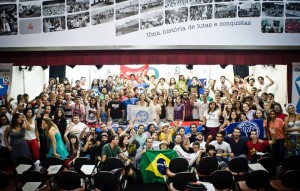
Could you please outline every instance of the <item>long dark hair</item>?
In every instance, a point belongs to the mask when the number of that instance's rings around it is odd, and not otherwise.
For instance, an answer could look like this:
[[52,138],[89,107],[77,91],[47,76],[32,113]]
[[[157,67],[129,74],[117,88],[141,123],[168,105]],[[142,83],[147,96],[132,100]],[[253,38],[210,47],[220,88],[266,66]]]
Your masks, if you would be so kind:
[[[73,154],[73,151],[79,149],[79,142],[78,138],[75,134],[71,133],[70,133],[68,137],[70,145],[69,146],[69,150],[70,148],[69,153],[72,154]],[[71,142],[71,139],[74,138],[76,139],[76,141],[74,145],[74,148]]]
[[27,114],[30,109],[32,112],[32,119],[34,115],[34,110],[31,108],[25,108],[23,111],[23,113],[27,119]]
[[5,114],[1,114],[3,115],[0,115],[0,127],[1,127],[5,124],[2,123],[1,118],[5,117],[7,121],[7,124],[5,125],[9,125],[10,123],[9,119],[8,118]]
[[[265,127],[269,128],[270,126],[271,118],[270,117],[270,113],[273,112],[275,113],[275,116],[277,115],[274,109],[270,109],[267,113],[267,126]],[[277,117],[275,117],[275,118],[276,118]]]
[[92,109],[91,99],[92,100],[93,98],[96,102],[94,105],[94,107],[96,110],[98,106],[97,105],[97,99],[95,97],[91,97],[89,101],[89,104]]
[[[61,119],[65,119],[65,117],[64,110],[60,108],[59,108],[55,110],[54,117],[54,121],[53,119],[54,123],[55,123]],[[58,111],[61,111],[62,113],[61,117],[58,116]]]
[[[18,119],[20,115],[21,117],[21,114],[20,113],[16,113],[14,114],[13,114],[11,122],[11,127],[12,129],[16,128],[17,124],[18,126]],[[21,126],[22,124],[21,122],[19,125]]]
[[127,135],[123,135],[119,137],[119,147],[122,149],[124,147],[128,148],[129,144],[128,145],[124,145],[123,140],[124,142],[125,137],[129,138],[129,136]]
[[233,112],[234,114],[235,112],[236,116],[235,122],[239,122],[240,120],[238,115],[236,111],[234,110],[232,110],[229,115],[228,121],[231,122],[232,121],[232,117],[231,116]]

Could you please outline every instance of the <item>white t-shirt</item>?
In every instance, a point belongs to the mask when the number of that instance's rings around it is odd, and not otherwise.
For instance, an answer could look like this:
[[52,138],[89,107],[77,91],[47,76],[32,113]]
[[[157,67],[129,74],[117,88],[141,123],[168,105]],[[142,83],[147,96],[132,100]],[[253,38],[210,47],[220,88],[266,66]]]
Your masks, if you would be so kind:
[[194,105],[192,111],[192,115],[193,119],[199,119],[199,108],[200,102],[198,101],[193,103],[195,104]]
[[175,145],[177,146],[174,146],[173,150],[175,150],[177,152],[178,156],[187,160],[189,164],[189,166],[192,166],[196,160],[200,152],[199,150],[197,153],[188,153],[183,150],[180,145]]
[[[70,133],[71,133],[75,134],[78,138],[78,140],[81,133],[84,129],[86,126],[87,125],[81,122],[79,122],[79,123],[75,125],[74,123],[74,126],[70,129]],[[86,133],[90,132],[89,131],[88,127],[86,130]]]
[[[210,142],[210,146],[211,145],[215,146],[216,154],[227,153],[231,153],[232,151],[230,146],[227,142],[223,141],[222,142],[220,145],[217,141],[218,140],[213,140],[215,141]],[[225,156],[224,158],[226,158]]]
[[26,130],[25,133],[25,140],[33,140],[37,138],[36,135],[35,131],[36,131],[35,123],[33,120],[32,123],[30,125],[31,130],[30,131]]
[[219,110],[215,110],[214,112],[210,112],[208,115],[208,110],[206,110],[204,114],[204,115],[206,118],[206,126],[209,127],[219,127],[220,123],[219,122],[219,115],[218,117]]
[[199,108],[199,116],[201,121],[203,121],[204,114],[207,109],[208,111],[208,108],[209,102],[206,103],[200,102],[198,106]]

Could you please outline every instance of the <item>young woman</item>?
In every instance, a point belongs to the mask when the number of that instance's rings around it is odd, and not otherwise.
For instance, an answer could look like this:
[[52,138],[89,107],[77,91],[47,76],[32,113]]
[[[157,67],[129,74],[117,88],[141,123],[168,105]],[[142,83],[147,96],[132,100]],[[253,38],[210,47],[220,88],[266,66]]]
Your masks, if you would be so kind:
[[95,78],[94,80],[93,78],[93,81],[91,85],[91,88],[93,92],[93,96],[100,95],[101,94],[101,90],[102,86],[100,83],[100,80]]
[[222,114],[222,115],[224,119],[225,120],[230,118],[230,114],[233,110],[233,104],[230,102],[229,102],[224,106],[224,110]]
[[88,99],[91,92],[89,92],[87,97],[85,99],[85,113],[86,121],[87,125],[98,124],[99,124],[100,113],[100,109],[98,108],[97,99],[95,97],[91,97],[89,101],[89,103],[87,103],[87,99]]
[[275,110],[270,110],[267,114],[267,118],[266,123],[265,125],[267,129],[269,134],[268,135],[269,139],[271,136],[271,129],[274,129],[275,131],[276,143],[272,145],[272,149],[273,155],[278,165],[281,165],[284,159],[285,154],[285,150],[284,146],[285,140],[284,141],[285,135],[285,128],[284,121],[281,119],[276,117],[276,114]]
[[173,95],[173,91],[176,87],[176,81],[174,77],[170,78],[170,80],[168,84],[169,86],[168,95],[174,96]]
[[102,122],[106,123],[108,119],[108,112],[107,114],[108,107],[106,102],[104,99],[100,101],[100,122]]
[[65,117],[65,115],[63,109],[59,108],[55,111],[55,112],[53,116],[53,121],[57,126],[60,132],[62,140],[64,140],[63,137],[63,136],[65,133],[67,125],[67,121]]
[[220,127],[219,131],[224,131],[226,127],[233,123],[238,122],[239,122],[239,118],[236,111],[233,110],[229,115],[229,118],[224,121],[224,122]]
[[300,155],[300,114],[296,114],[295,111],[295,106],[292,104],[288,104],[286,108],[287,108],[288,115],[285,119],[286,138],[286,142],[287,156],[294,155]]
[[162,110],[161,112],[161,107],[159,103],[158,102],[158,96],[154,96],[152,101],[150,103],[150,107],[153,107],[156,113],[153,114],[153,120],[159,121],[160,117]]
[[[6,146],[10,152],[10,157],[13,161],[13,162],[19,157],[26,157],[30,158],[31,154],[25,139],[25,131],[27,130],[31,130],[31,129],[26,119],[25,115],[19,113],[15,113],[12,118],[11,125],[7,127],[5,131],[4,138]],[[9,143],[9,139],[10,137],[10,141]]]
[[0,140],[1,144],[0,149],[0,157],[5,159],[8,163],[9,159],[9,154],[10,152],[7,147],[5,143],[5,138],[4,136],[6,128],[9,126],[9,121],[8,117],[4,114],[0,115]]
[[209,109],[205,111],[203,120],[202,127],[204,124],[204,127],[209,129],[209,131],[207,135],[212,135],[213,139],[215,139],[217,134],[219,131],[219,125],[220,127],[219,119],[221,115],[221,108],[218,107],[220,106],[217,106],[216,102],[210,102],[209,105]]
[[174,107],[174,120],[184,121],[185,115],[185,108],[184,104],[183,104],[180,96],[178,96],[177,95],[176,100]]
[[72,86],[69,81],[68,78],[65,77],[63,80],[62,86],[63,84],[64,90],[65,92],[69,92],[72,91]]
[[246,114],[245,113],[241,113],[240,116],[240,122],[244,122],[249,121],[249,120]]
[[58,158],[62,160],[65,160],[69,154],[61,138],[61,136],[58,128],[57,127],[50,118],[43,118],[42,123],[42,130],[43,128],[46,132],[47,137],[49,142],[49,148],[48,157],[54,157]]
[[139,101],[136,102],[136,105],[140,106],[144,106],[148,107],[149,104],[148,103],[146,100],[147,99],[145,94],[143,93],[142,92],[139,96]]
[[73,126],[70,126],[66,131],[64,135],[65,143],[66,141],[66,146],[68,154],[68,158],[65,163],[66,166],[69,166],[69,162],[70,162],[76,158],[78,158],[80,155],[80,147],[78,138],[75,134],[71,133],[70,132],[70,128]]
[[247,103],[244,103],[243,106],[243,111],[246,115],[248,119],[249,121],[250,119],[250,121],[254,119],[254,116],[255,110],[251,110],[250,107],[251,106]]
[[178,89],[179,93],[180,96],[181,94],[182,96],[183,92],[187,91],[187,86],[189,78],[187,79],[185,79],[184,75],[179,75],[178,82],[176,84],[176,89]]
[[166,102],[166,109],[165,107],[166,111],[166,119],[169,120],[173,120],[174,118],[174,104],[172,96],[168,96]]
[[243,111],[242,105],[240,101],[236,101],[234,105],[233,110],[235,110],[237,113],[239,117],[240,115]]
[[[263,110],[261,109],[256,109],[254,116],[254,119],[259,119],[264,121],[266,118]],[[264,140],[267,140],[268,139],[267,134],[268,132],[266,127],[264,124]]]
[[166,104],[165,99],[163,95],[160,95],[158,99],[159,99],[158,102],[159,106],[160,104],[161,109],[161,113],[159,117],[159,118],[161,121],[165,121],[166,117]]
[[36,161],[40,159],[40,154],[39,150],[40,146],[39,135],[37,127],[37,122],[33,119],[33,115],[34,115],[33,109],[25,108],[27,109],[24,109],[23,113],[25,116],[30,126],[30,130],[25,131],[25,139],[30,150],[31,151],[33,160]]

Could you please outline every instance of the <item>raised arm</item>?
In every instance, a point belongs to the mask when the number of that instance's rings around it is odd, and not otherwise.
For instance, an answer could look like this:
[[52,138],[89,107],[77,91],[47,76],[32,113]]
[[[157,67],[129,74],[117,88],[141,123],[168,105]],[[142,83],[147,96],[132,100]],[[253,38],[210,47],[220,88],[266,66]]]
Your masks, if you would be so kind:
[[269,82],[268,87],[272,86],[274,83],[274,81],[268,76],[265,77],[269,80],[270,84]]

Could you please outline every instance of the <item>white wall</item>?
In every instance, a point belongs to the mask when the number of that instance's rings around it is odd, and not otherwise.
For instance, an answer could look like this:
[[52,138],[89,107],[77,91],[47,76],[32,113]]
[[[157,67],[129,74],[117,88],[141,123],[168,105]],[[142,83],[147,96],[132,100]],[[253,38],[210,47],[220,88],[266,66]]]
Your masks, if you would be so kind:
[[[287,93],[287,67],[283,65],[277,65],[275,69],[272,67],[263,67],[260,65],[249,67],[250,74],[254,74],[255,80],[259,76],[263,76],[267,75],[274,80],[275,84],[269,88],[269,92],[274,93],[275,95],[275,100],[281,103],[282,105],[286,103]],[[94,66],[77,66],[73,68],[73,69],[67,66],[66,69],[66,75],[71,82],[71,79],[75,80],[80,79],[81,76],[85,76],[87,80],[87,84],[91,84],[92,78],[99,78],[103,79],[109,75],[119,74],[120,70],[120,65],[105,65],[99,70]],[[49,73],[48,69],[44,70],[40,67],[36,65],[31,72],[25,70],[25,92],[29,94],[31,100],[42,91],[43,84],[48,84]],[[197,76],[201,78],[214,79],[218,80],[221,75],[225,75],[232,80],[234,76],[232,64],[223,69],[218,65],[195,65],[193,70],[188,71],[190,76]],[[178,78],[178,74],[175,74],[175,71],[181,71],[186,70],[185,65],[150,65],[150,67],[157,68],[159,72],[159,77],[164,77],[168,76],[170,77],[175,76],[176,80]],[[13,75],[11,96],[16,98],[18,94],[23,94],[23,81],[22,72],[19,71],[19,67],[13,67]],[[140,67],[137,65],[133,65],[130,67]],[[267,83],[268,81],[266,78],[265,80]]]
[[49,75],[49,69],[44,70],[39,66],[35,66],[32,71],[24,70],[24,81],[23,78],[23,72],[19,71],[19,67],[14,65],[13,69],[12,80],[12,84],[10,97],[16,98],[18,94],[23,94],[24,92],[24,86],[23,82],[25,82],[25,93],[29,93],[29,98],[32,99],[40,93],[43,89],[43,84],[47,84],[48,83]]

